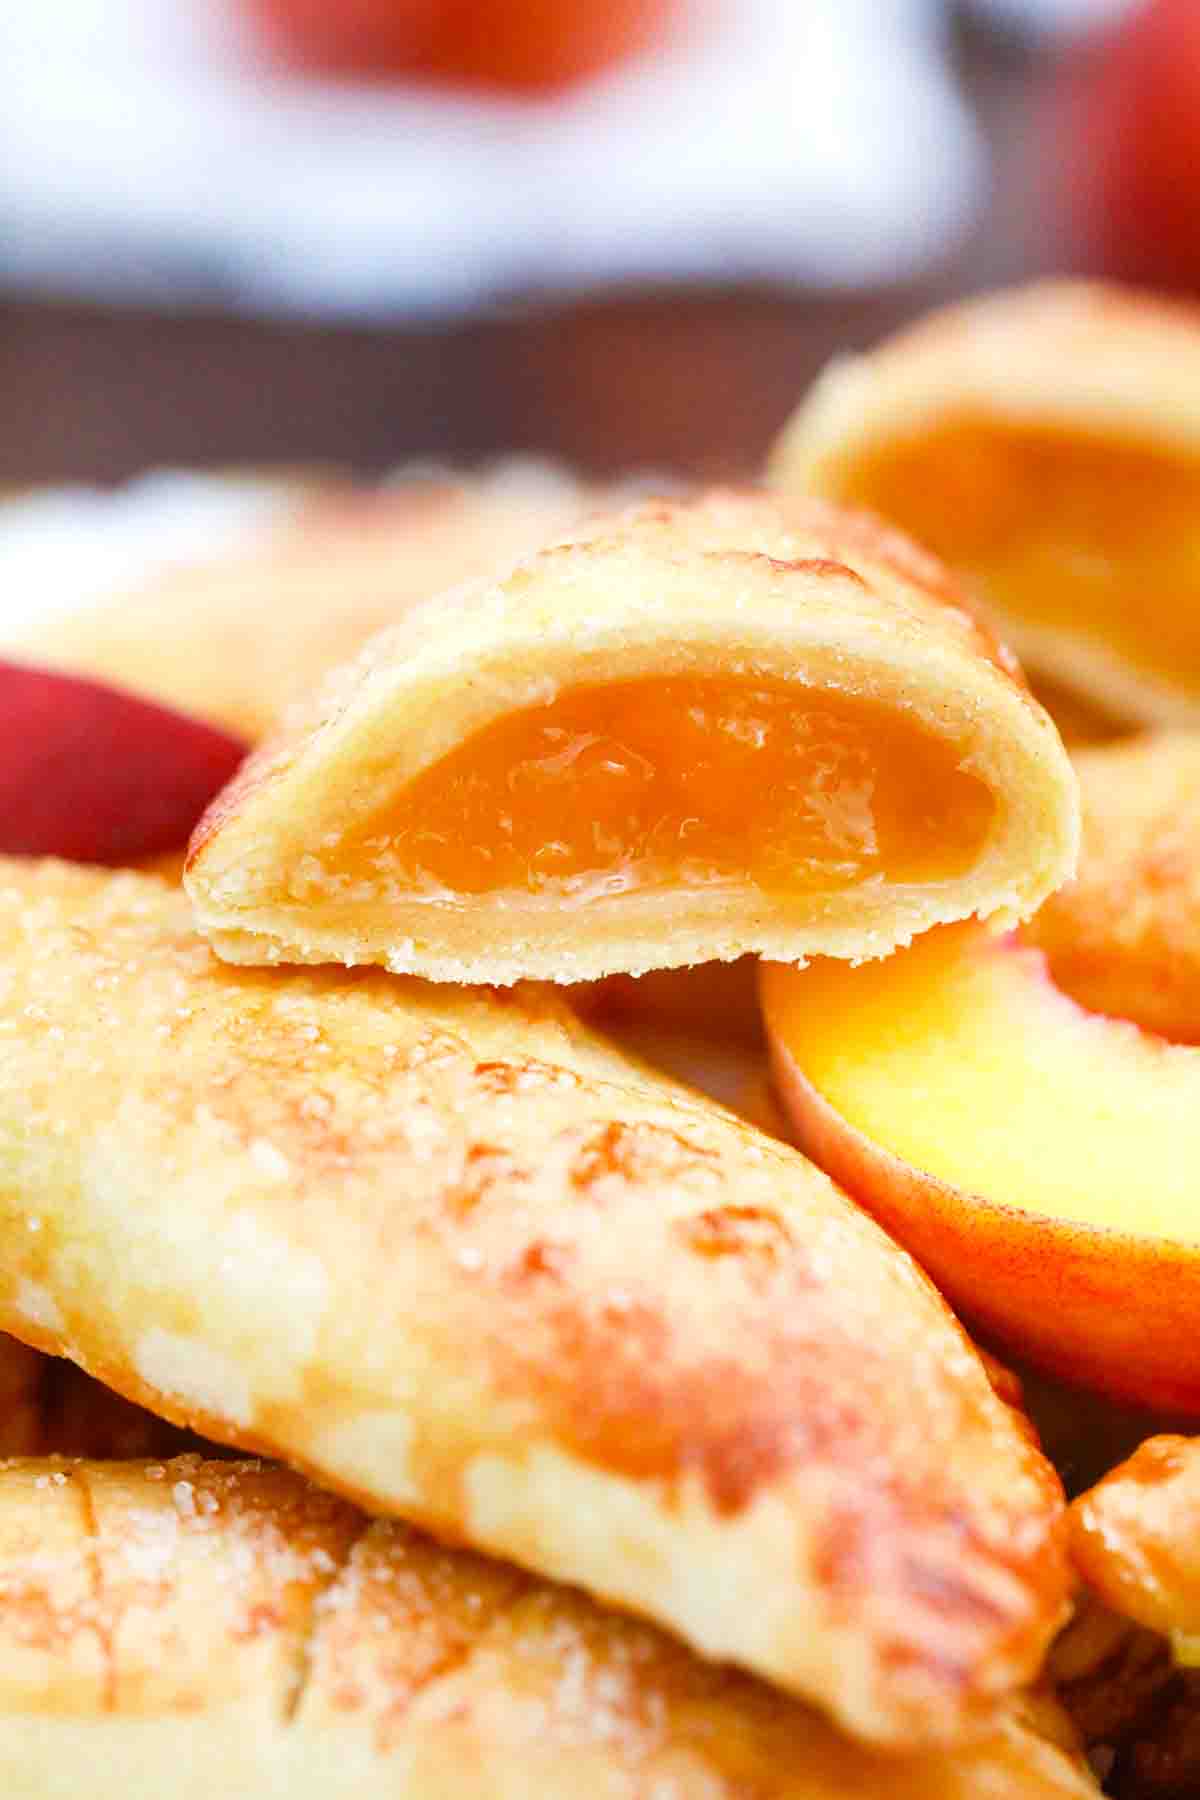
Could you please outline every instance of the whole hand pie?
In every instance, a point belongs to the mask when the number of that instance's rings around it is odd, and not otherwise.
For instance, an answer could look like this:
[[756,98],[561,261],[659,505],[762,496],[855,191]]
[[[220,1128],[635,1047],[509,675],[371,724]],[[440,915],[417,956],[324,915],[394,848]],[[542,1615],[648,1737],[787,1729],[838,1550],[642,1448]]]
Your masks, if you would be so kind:
[[1047,900],[1025,929],[1026,939],[1044,950],[1057,985],[1091,1011],[1127,1019],[1176,1042],[1200,1045],[1200,732],[1164,732],[1077,752],[1074,760],[1081,787],[1084,827],[1079,868],[1074,879]]
[[222,1441],[281,1454],[347,1495],[619,1602],[827,1707],[856,1734],[894,1747],[955,1738],[1033,1672],[1064,1603],[1060,1491],[937,1294],[909,1258],[800,1155],[615,1052],[544,989],[498,994],[394,979],[376,971],[232,970],[195,937],[184,896],[147,877],[12,862],[0,864],[0,955],[8,990],[0,1025],[0,1328],[74,1359],[122,1393]]
[[1070,1537],[1073,1560],[1087,1582],[1112,1610],[1144,1627],[1174,1639],[1191,1667],[1200,1659],[1200,1439],[1163,1434],[1145,1441],[1132,1455],[1071,1504]]
[[975,300],[939,312],[866,355],[837,359],[801,406],[773,452],[770,479],[786,492],[816,492],[873,510],[920,539],[963,576],[1031,672],[1124,722],[1196,722],[1200,706],[1200,313],[1101,283],[1051,282]]
[[436,1545],[407,1526],[366,1517],[278,1467],[180,1457],[171,1462],[115,1464],[28,1460],[0,1466],[0,1788],[15,1800],[86,1793],[94,1800],[212,1800],[326,1800],[634,1800],[844,1800],[852,1794],[902,1800],[1083,1800],[1097,1792],[1073,1759],[1007,1711],[981,1739],[957,1748],[886,1756],[843,1738],[810,1709],[726,1668],[706,1663],[660,1633],[501,1563]]
[[228,960],[369,963],[445,981],[575,980],[762,952],[782,958],[882,956],[927,926],[973,914],[1025,916],[1071,871],[1077,834],[1075,780],[1054,729],[937,565],[871,522],[815,502],[783,511],[766,497],[717,491],[692,502],[651,502],[589,525],[518,563],[507,576],[460,589],[412,610],[329,683],[308,716],[262,750],[210,811],[194,838],[186,881],[201,929]]
[[330,668],[353,654],[366,638],[428,594],[506,563],[599,502],[565,471],[513,458],[475,476],[416,475],[368,492],[317,487],[294,517],[253,544],[164,574],[76,613],[51,618],[25,631],[12,647],[18,655],[113,683],[215,723],[246,739],[258,739]]

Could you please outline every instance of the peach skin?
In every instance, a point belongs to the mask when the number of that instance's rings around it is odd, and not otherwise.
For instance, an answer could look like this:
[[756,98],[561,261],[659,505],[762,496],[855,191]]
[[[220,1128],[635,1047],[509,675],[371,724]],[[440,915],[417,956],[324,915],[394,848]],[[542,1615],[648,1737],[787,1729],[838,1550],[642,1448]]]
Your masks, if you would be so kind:
[[801,969],[769,964],[761,977],[776,1080],[801,1146],[897,1237],[973,1321],[1044,1369],[1135,1402],[1189,1414],[1200,1410],[1200,1231],[1195,1222],[1200,1163],[1200,1051],[1154,1038],[1130,1023],[1089,1014],[1054,986],[1041,953],[971,924],[932,932],[886,961],[856,967],[823,959]]

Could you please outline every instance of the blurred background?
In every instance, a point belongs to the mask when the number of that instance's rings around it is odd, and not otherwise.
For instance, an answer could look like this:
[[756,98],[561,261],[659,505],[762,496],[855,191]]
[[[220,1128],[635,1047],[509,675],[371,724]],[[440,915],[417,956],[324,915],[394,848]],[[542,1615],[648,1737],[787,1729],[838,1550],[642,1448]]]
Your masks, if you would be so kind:
[[515,448],[552,452],[598,474],[632,465],[736,477],[751,471],[812,373],[835,349],[865,343],[937,300],[1042,271],[1099,270],[1173,288],[1200,287],[1200,4],[1195,0],[469,0],[43,0],[0,11],[0,484],[115,482],[157,466],[335,462],[370,474],[417,455],[471,461]]

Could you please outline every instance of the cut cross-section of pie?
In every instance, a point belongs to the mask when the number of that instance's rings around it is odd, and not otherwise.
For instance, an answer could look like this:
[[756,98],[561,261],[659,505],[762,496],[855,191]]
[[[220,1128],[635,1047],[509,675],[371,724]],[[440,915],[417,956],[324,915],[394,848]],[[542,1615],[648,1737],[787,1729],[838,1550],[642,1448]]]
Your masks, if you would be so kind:
[[201,929],[230,961],[372,962],[435,979],[508,983],[524,976],[567,981],[761,952],[791,960],[814,954],[882,956],[924,927],[974,914],[1025,916],[1071,871],[1077,832],[1075,781],[1054,728],[938,566],[872,522],[816,502],[784,512],[768,497],[718,491],[691,502],[650,502],[598,522],[518,563],[507,576],[438,597],[377,637],[286,736],[269,743],[214,806],[194,837],[187,881]]
[[0,1328],[77,1361],[116,1390],[216,1439],[282,1456],[363,1503],[586,1588],[670,1627],[703,1652],[745,1665],[825,1707],[858,1735],[897,1746],[958,1737],[1034,1671],[1062,1608],[1061,1490],[936,1292],[909,1258],[800,1154],[621,1054],[581,1025],[553,989],[472,990],[365,971],[228,969],[194,935],[184,895],[144,876],[0,863]]
[[1200,311],[1101,284],[1053,281],[972,301],[935,314],[866,355],[837,359],[787,426],[770,462],[771,479],[783,492],[821,492],[836,500],[867,507],[920,539],[964,577],[1034,675],[1108,713],[1111,723],[1200,721]]

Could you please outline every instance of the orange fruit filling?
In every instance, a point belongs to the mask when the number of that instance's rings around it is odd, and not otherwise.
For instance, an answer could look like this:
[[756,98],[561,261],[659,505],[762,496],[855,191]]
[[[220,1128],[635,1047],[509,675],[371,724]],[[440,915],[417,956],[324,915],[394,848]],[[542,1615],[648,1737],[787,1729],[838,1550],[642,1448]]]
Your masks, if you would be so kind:
[[802,896],[874,880],[918,882],[952,878],[970,868],[988,835],[995,802],[986,784],[961,767],[957,748],[894,708],[777,679],[683,677],[634,680],[569,689],[550,702],[497,719],[411,781],[391,804],[345,835],[322,859],[325,878],[431,897],[500,893],[581,901],[636,889],[749,881],[776,896]]
[[839,498],[870,508],[904,528],[974,582],[978,592],[1012,618],[1069,630],[1103,642],[1147,672],[1180,680],[1190,669],[1200,674],[1200,458],[1125,438],[1006,423],[986,416],[963,415],[929,431],[894,440],[848,465],[837,477]]

